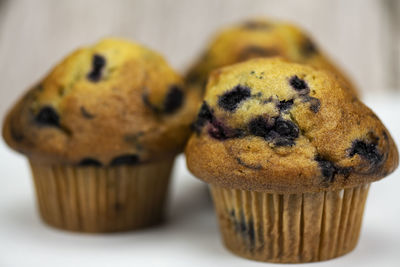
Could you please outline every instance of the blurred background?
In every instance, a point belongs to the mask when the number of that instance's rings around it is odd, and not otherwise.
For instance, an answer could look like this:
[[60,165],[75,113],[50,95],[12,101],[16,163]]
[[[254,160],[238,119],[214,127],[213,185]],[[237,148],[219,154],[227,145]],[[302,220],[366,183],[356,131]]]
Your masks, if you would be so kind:
[[118,36],[139,41],[162,53],[174,67],[180,71],[184,71],[196,57],[218,28],[255,16],[265,16],[290,21],[297,23],[311,34],[319,45],[341,66],[346,70],[364,94],[379,94],[400,89],[400,0],[341,0],[331,1],[309,0],[198,0],[83,0],[56,1],[48,0],[0,0],[0,123],[5,112],[24,90],[45,75],[48,70],[64,56],[79,46],[90,44],[105,36]]

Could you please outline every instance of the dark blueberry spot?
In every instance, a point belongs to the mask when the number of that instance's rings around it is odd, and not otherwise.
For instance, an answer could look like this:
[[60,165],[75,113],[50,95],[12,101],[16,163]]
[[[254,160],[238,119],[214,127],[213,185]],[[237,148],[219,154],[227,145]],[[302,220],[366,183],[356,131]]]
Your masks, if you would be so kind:
[[289,81],[289,82],[291,86],[292,87],[301,94],[308,94],[310,90],[306,82],[302,79],[301,79],[296,75],[292,77],[291,77]]
[[127,155],[123,155],[116,157],[111,161],[110,166],[127,165],[133,165],[139,163],[139,156],[134,154],[131,154]]
[[302,54],[306,57],[312,56],[313,54],[317,53],[317,48],[313,42],[308,38],[307,38],[303,41],[302,48]]
[[193,124],[193,129],[199,134],[202,128],[207,122],[211,122],[213,119],[213,114],[211,110],[206,101],[204,101],[200,109],[196,120]]
[[203,121],[211,121],[213,117],[212,111],[211,110],[207,103],[207,102],[204,101],[202,105],[198,114],[198,118]]
[[270,119],[260,116],[250,121],[248,128],[251,134],[262,137],[269,141],[273,141],[276,146],[291,146],[294,144],[294,140],[299,136],[299,129],[296,124],[290,121],[284,119],[280,117]]
[[280,111],[284,111],[289,110],[292,106],[294,101],[293,100],[293,99],[289,100],[283,100],[278,103],[277,106]]
[[105,58],[103,56],[96,54],[93,56],[92,63],[92,70],[87,74],[87,78],[93,82],[97,82],[100,81],[103,67],[105,66],[106,62]]
[[344,175],[345,180],[346,179],[350,176],[352,169],[351,167],[344,168],[342,167],[336,167],[337,169],[337,173],[340,174]]
[[275,138],[274,143],[277,146],[293,146],[295,143],[293,139],[289,138],[279,137],[279,136]]
[[227,138],[227,137],[224,130],[222,123],[214,122],[208,129],[208,131],[209,135],[215,139],[222,140],[228,139]]
[[361,140],[355,140],[352,145],[351,149],[350,150],[349,156],[352,157],[356,154],[357,154],[362,158],[368,161],[373,165],[377,165],[381,163],[383,158],[382,154],[378,151],[376,143],[366,143],[365,141]]
[[168,114],[172,113],[179,109],[181,106],[183,102],[184,95],[182,89],[176,85],[172,85],[174,86],[171,86],[165,98],[164,103],[164,112]]
[[215,123],[211,125],[208,129],[208,132],[210,136],[214,138],[219,140],[223,140],[227,139],[227,135],[226,135],[223,127],[221,123],[215,122]]
[[310,109],[315,113],[317,113],[319,111],[321,104],[319,99],[312,97],[310,97]]
[[87,119],[93,119],[95,116],[89,112],[88,112],[84,106],[81,106],[80,109],[82,116]]
[[263,47],[255,46],[246,46],[239,54],[239,61],[243,61],[249,59],[259,57],[270,57],[275,56],[279,54],[276,50],[272,49],[268,49]]
[[272,128],[274,123],[274,119],[270,120],[271,119],[261,116],[259,116],[254,119],[250,121],[248,128],[250,133],[256,136],[264,137],[265,138],[268,134]]
[[334,176],[336,175],[337,171],[337,169],[331,161],[325,159],[320,156],[317,156],[315,159],[317,162],[325,181],[329,182],[333,182],[334,180]]
[[303,102],[309,102],[310,104],[310,110],[314,112],[315,113],[317,113],[319,111],[320,107],[321,104],[319,99],[314,97],[311,97],[307,95],[305,96],[303,96]]
[[149,98],[148,93],[145,93],[142,95],[142,99],[146,106],[147,106],[155,112],[157,113],[161,113],[162,112],[166,114],[170,114],[173,113],[181,107],[184,99],[184,94],[181,88],[175,85],[174,85],[172,86],[171,86],[168,92],[165,97],[162,108],[157,106],[152,103],[151,102]]
[[226,139],[239,137],[243,135],[243,131],[239,129],[233,129],[225,125],[221,122],[215,119],[214,118],[209,126],[208,131],[208,132],[210,136],[218,140],[226,140]]
[[231,112],[235,110],[239,105],[241,102],[245,100],[251,96],[251,92],[250,88],[241,85],[237,85],[231,90],[225,93],[221,96],[219,97],[218,104],[220,107],[226,110]]
[[38,114],[36,115],[35,120],[38,124],[48,126],[53,126],[58,127],[60,126],[59,121],[59,116],[53,107],[48,106],[44,106],[46,107],[41,108]]
[[102,166],[101,162],[99,162],[99,161],[92,158],[85,158],[81,160],[78,165],[81,166],[94,166],[98,167]]
[[315,159],[317,162],[320,169],[324,179],[324,182],[328,182],[331,183],[335,181],[335,176],[338,174],[343,175],[345,179],[347,179],[351,173],[352,169],[351,167],[347,167],[347,168],[337,166],[332,162],[326,159],[320,155],[317,155]]
[[285,146],[292,145],[294,144],[294,140],[299,136],[299,129],[296,124],[288,120],[285,120],[281,118],[277,118],[275,122],[275,124],[273,128],[270,132],[268,137],[272,139],[276,139],[275,144],[278,146]]

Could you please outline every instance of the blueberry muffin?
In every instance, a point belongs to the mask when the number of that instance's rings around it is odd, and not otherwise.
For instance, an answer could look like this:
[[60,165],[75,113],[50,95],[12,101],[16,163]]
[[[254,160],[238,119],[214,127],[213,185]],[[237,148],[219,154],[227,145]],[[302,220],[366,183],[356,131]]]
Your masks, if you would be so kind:
[[210,185],[225,245],[236,254],[255,260],[291,263],[319,261],[337,257],[351,251],[357,244],[364,206],[370,183],[388,176],[398,166],[398,154],[396,146],[389,133],[376,115],[339,83],[332,73],[307,66],[278,59],[263,59],[259,58],[213,71],[208,82],[203,103],[194,126],[196,131],[189,140],[185,150],[189,169],[196,176]]
[[157,223],[161,220],[171,170],[175,155],[181,152],[190,132],[192,97],[186,92],[182,79],[159,54],[140,45],[119,39],[106,39],[93,46],[78,49],[56,66],[48,75],[25,94],[13,107],[6,118],[3,129],[4,139],[10,147],[26,155],[32,168],[41,216],[48,224],[65,229],[89,232],[103,232],[129,230]]
[[204,89],[207,78],[212,70],[218,68],[258,57],[269,57],[278,56],[297,63],[307,64],[319,68],[328,70],[338,77],[345,83],[342,86],[357,95],[357,91],[345,74],[336,66],[332,62],[317,46],[309,36],[296,26],[283,22],[261,19],[253,19],[232,27],[227,28],[222,30],[211,42],[201,58],[189,69],[186,75],[186,79],[191,88]]

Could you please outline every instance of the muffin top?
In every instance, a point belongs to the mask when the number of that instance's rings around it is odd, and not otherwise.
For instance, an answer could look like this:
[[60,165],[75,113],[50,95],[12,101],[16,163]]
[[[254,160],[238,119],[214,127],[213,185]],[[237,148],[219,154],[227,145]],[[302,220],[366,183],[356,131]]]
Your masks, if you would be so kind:
[[133,164],[157,160],[181,152],[190,132],[192,98],[187,92],[180,77],[159,54],[140,45],[119,39],[106,39],[93,46],[79,49],[71,54],[53,69],[48,76],[27,92],[13,107],[6,118],[3,128],[3,135],[8,145],[25,154],[32,160],[48,163],[90,165],[104,165]]
[[187,82],[191,87],[204,89],[208,76],[212,70],[218,68],[258,57],[268,57],[279,56],[293,62],[305,64],[328,70],[339,77],[345,83],[342,87],[346,88],[356,95],[358,95],[352,84],[345,74],[341,71],[324,55],[307,34],[295,26],[290,24],[276,21],[261,19],[254,19],[223,30],[215,37],[201,57],[189,70],[186,75]]
[[216,70],[210,75],[203,102],[194,125],[196,131],[189,140],[186,149],[187,164],[192,173],[206,182],[224,187],[248,190],[267,191],[282,193],[313,192],[339,189],[368,183],[383,178],[394,170],[398,164],[398,154],[396,146],[389,133],[376,115],[339,83],[332,73],[305,65],[290,63],[279,58],[264,59],[258,58]]

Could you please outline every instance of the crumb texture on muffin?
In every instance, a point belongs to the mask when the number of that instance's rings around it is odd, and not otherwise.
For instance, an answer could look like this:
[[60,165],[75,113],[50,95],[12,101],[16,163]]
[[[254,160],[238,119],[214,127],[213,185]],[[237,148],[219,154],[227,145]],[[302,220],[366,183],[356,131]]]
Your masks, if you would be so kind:
[[208,77],[212,70],[222,67],[254,58],[279,56],[293,62],[305,64],[315,67],[328,70],[339,77],[344,82],[343,86],[356,95],[358,94],[354,86],[350,80],[317,46],[307,33],[292,24],[260,18],[256,18],[241,23],[222,30],[217,34],[202,55],[187,72],[186,79],[189,85],[193,88],[204,88]]
[[5,121],[3,132],[6,142],[13,148],[38,161],[97,166],[131,164],[152,161],[170,154],[174,155],[180,152],[189,133],[192,114],[193,98],[183,85],[182,79],[167,63],[160,55],[138,44],[119,39],[110,39],[101,41],[93,46],[79,49],[71,54],[60,63],[41,81],[24,95],[9,113]]
[[186,148],[187,163],[190,170],[198,177],[211,184],[238,189],[280,192],[312,192],[324,190],[351,187],[380,179],[392,172],[398,166],[398,154],[396,146],[388,131],[373,112],[342,86],[330,72],[299,64],[291,63],[279,58],[271,59],[255,59],[216,70],[210,76],[203,103],[199,109],[197,118],[193,125],[195,132],[190,139]]

